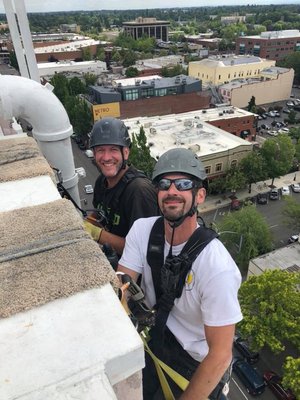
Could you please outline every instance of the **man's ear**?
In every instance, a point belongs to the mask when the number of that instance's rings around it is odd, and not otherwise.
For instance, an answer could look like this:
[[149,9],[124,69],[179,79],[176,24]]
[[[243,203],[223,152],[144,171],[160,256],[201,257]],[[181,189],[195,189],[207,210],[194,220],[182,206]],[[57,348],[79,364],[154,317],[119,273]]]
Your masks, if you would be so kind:
[[123,154],[124,160],[128,160],[129,155],[130,151],[128,147],[123,147]]
[[197,204],[200,204],[204,202],[205,201],[206,193],[206,189],[202,187],[203,188],[198,189],[196,196],[196,200]]

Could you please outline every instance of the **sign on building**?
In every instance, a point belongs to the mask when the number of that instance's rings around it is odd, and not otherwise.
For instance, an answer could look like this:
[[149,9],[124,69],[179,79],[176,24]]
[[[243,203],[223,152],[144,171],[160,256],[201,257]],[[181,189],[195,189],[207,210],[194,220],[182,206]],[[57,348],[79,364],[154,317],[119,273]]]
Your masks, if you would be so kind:
[[116,103],[109,103],[103,104],[93,105],[93,114],[94,122],[105,117],[120,117],[120,106],[118,102],[114,102]]

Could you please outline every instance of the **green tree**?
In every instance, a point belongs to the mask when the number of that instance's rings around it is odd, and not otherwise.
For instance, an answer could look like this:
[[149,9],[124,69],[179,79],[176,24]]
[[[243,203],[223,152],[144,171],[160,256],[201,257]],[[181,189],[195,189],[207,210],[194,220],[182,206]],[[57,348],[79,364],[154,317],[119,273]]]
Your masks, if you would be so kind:
[[257,109],[255,101],[255,97],[253,95],[248,103],[247,111],[248,110],[250,112],[256,113],[256,109]]
[[115,61],[118,65],[121,61],[122,59],[122,57],[119,51],[113,51],[112,56],[112,58],[111,58],[114,63]]
[[125,73],[126,77],[131,78],[129,77],[134,77],[138,76],[139,73],[137,68],[131,66],[127,68]]
[[13,51],[11,51],[9,55],[9,59],[10,65],[19,71],[19,67],[15,52]]
[[242,171],[238,168],[234,167],[235,168],[230,168],[226,176],[226,186],[233,192],[237,191],[236,190],[244,188],[246,185],[246,178]]
[[69,87],[69,91],[70,95],[74,95],[81,94],[86,92],[86,87],[81,80],[77,77],[74,77],[70,79],[68,83]]
[[83,76],[85,83],[86,87],[95,85],[97,81],[97,76],[93,74],[88,72],[89,73],[84,73]]
[[252,347],[257,350],[261,349],[265,346],[270,348],[275,354],[285,350],[284,341],[289,341],[300,350],[300,293],[297,287],[300,283],[300,273],[295,272],[291,273],[287,271],[278,269],[267,270],[261,275],[250,276],[241,286],[239,293],[239,298],[243,316],[243,320],[238,324],[238,328],[243,336],[252,338]]
[[289,226],[293,227],[297,232],[300,232],[300,205],[293,197],[289,196],[285,196],[285,202],[284,206],[282,210],[282,213],[285,218],[284,217],[284,222]]
[[297,142],[295,143],[299,143],[300,139],[300,128],[294,127],[293,127],[289,129],[289,136]]
[[130,66],[134,65],[137,59],[137,57],[134,51],[130,50],[131,51],[126,51],[124,56],[123,61],[122,63],[125,68]]
[[290,110],[290,113],[288,115],[288,122],[291,124],[295,124],[296,120],[297,114],[294,110]]
[[283,378],[282,382],[284,386],[291,389],[297,398],[300,398],[300,384],[299,386],[300,378],[300,358],[295,358],[288,356],[290,357],[287,357],[285,362],[283,366]]
[[147,138],[143,126],[141,126],[139,134],[135,135],[134,133],[132,136],[132,144],[130,153],[129,160],[135,167],[141,170],[149,177],[151,177],[155,163],[155,161],[152,157],[150,153],[150,149],[147,143]]
[[105,61],[105,52],[103,47],[98,46],[97,49],[96,55],[96,59],[101,61]]
[[287,56],[284,61],[278,62],[278,66],[289,68],[293,68],[295,72],[295,80],[298,82],[300,82],[300,53],[296,51]]
[[83,48],[82,51],[82,58],[84,61],[88,61],[92,60],[92,54],[90,48]]
[[[255,207],[250,205],[251,206],[244,207],[240,210],[229,214],[225,216],[217,227],[219,232],[223,232],[220,236],[220,238],[232,255],[240,268],[243,274],[245,274],[248,268],[249,260],[262,254],[264,254],[272,249],[272,240],[269,228],[263,216],[257,211]],[[237,247],[240,243],[242,239],[242,244],[239,252],[237,254]]]
[[241,171],[244,175],[249,186],[249,193],[251,193],[251,187],[252,183],[258,182],[262,180],[266,179],[266,175],[264,163],[263,159],[260,153],[256,152],[251,152],[251,153],[242,159],[240,163],[240,169]]
[[295,148],[292,143],[291,138],[283,134],[279,134],[276,138],[266,140],[263,144],[260,150],[262,156],[265,162],[267,172],[268,176],[272,179],[272,186],[275,178],[283,175],[289,172],[293,164],[293,160],[295,152]]
[[69,95],[69,89],[68,80],[64,74],[60,73],[56,73],[50,80],[51,85],[55,86],[53,91],[54,93],[62,103],[63,104],[65,104],[66,99]]

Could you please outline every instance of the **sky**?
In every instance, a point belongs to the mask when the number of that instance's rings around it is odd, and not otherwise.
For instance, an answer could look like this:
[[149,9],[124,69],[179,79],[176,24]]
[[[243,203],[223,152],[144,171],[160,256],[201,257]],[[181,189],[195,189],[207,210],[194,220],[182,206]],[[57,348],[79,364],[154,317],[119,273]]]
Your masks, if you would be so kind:
[[[27,12],[37,12],[81,10],[102,10],[100,9],[111,10],[134,9],[169,8],[180,7],[178,8],[191,7],[231,5],[241,5],[254,4],[258,5],[269,4],[299,4],[300,0],[293,0],[289,1],[285,0],[212,0],[209,1],[205,0],[151,0],[145,8],[145,1],[139,0],[77,0],[24,0]],[[0,13],[5,13],[4,9],[3,0],[0,0]],[[12,0],[14,3],[19,0]]]

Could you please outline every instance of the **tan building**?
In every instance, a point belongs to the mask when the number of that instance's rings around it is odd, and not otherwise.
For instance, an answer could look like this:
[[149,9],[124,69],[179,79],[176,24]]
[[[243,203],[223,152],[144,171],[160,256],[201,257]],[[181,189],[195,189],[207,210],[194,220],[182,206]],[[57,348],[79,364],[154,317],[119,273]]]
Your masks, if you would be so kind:
[[263,69],[265,69],[275,65],[275,61],[262,59],[254,56],[239,56],[231,55],[226,57],[216,56],[212,56],[206,59],[189,63],[189,75],[202,81],[203,84],[209,84],[218,85],[230,82],[235,79],[242,79],[258,77]]
[[218,90],[224,102],[228,103],[236,107],[246,107],[252,96],[254,96],[256,105],[272,103],[285,100],[289,98],[291,93],[294,76],[294,69],[280,68],[275,66],[262,70],[260,73],[260,77],[255,79],[249,79],[235,80],[227,84],[220,86]]

